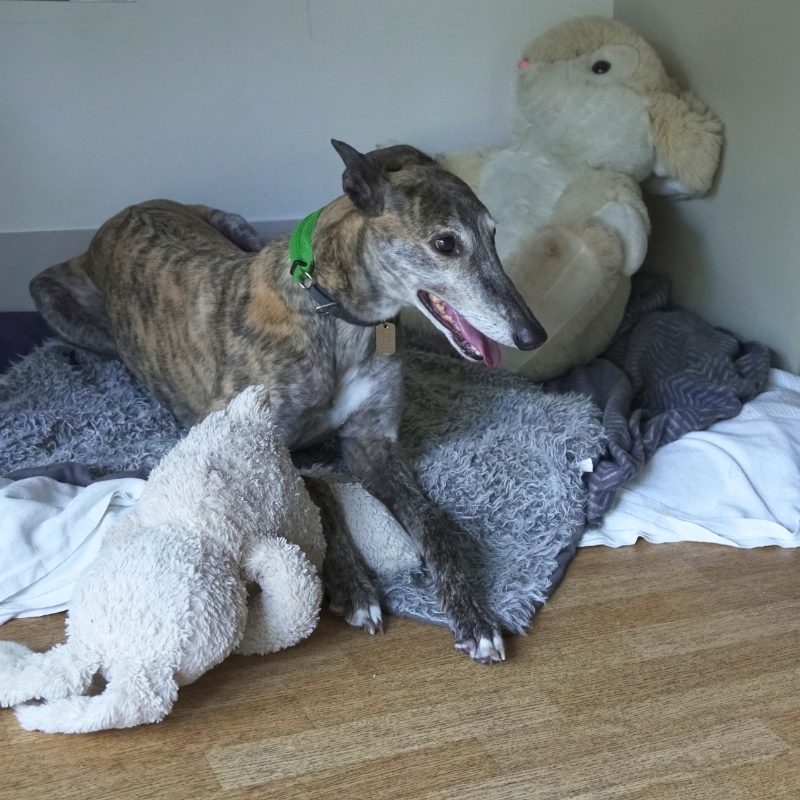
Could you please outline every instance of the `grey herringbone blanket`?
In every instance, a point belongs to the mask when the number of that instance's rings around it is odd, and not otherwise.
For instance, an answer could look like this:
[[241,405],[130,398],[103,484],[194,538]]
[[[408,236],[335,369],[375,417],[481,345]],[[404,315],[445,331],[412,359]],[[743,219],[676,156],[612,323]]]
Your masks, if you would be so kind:
[[760,392],[766,383],[770,366],[768,348],[756,343],[741,343],[733,335],[713,327],[694,314],[680,310],[669,310],[669,287],[665,279],[643,278],[635,282],[622,324],[611,344],[602,357],[584,367],[574,368],[548,385],[548,390],[559,392],[571,391],[590,396],[602,411],[608,441],[607,450],[587,480],[587,518],[590,523],[599,520],[612,506],[618,492],[625,482],[638,473],[658,448],[692,431],[703,430],[715,422],[737,416],[744,403]]

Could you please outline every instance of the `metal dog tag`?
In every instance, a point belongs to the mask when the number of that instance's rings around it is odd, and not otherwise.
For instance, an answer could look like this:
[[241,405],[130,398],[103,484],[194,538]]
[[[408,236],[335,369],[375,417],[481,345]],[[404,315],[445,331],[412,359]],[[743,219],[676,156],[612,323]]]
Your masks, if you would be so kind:
[[385,322],[376,326],[376,355],[387,357],[394,354],[396,349],[395,334],[395,325],[390,322]]

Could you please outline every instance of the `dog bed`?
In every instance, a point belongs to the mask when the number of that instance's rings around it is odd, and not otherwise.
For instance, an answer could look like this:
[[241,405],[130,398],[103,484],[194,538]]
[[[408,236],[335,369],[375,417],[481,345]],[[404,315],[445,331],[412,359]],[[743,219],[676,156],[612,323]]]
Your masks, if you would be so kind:
[[[490,371],[457,358],[411,349],[407,354],[405,419],[400,436],[423,487],[463,535],[467,561],[477,590],[509,631],[525,630],[535,609],[552,592],[583,531],[585,491],[582,473],[603,450],[603,433],[597,409],[587,397],[549,394],[520,376]],[[16,364],[0,380],[0,473],[12,478],[63,472],[62,462],[78,462],[82,468],[70,467],[69,473],[83,480],[151,467],[182,435],[175,421],[118,361],[51,340]],[[397,570],[382,573],[380,585],[388,611],[440,624],[445,622],[426,569],[402,562]]]
[[[474,367],[452,355],[449,345],[442,354],[411,349],[407,374],[407,412],[402,435],[423,486],[463,532],[476,585],[510,631],[525,628],[534,609],[552,593],[575,550],[586,514],[592,524],[582,543],[628,544],[641,535],[655,542],[709,536],[664,531],[696,498],[674,498],[674,509],[655,524],[622,488],[641,472],[651,488],[669,480],[658,468],[667,455],[645,468],[663,446],[735,415],[764,387],[769,368],[769,353],[762,345],[742,342],[687,312],[670,309],[668,285],[658,278],[636,280],[622,325],[605,356],[548,384],[548,395],[523,379]],[[171,416],[117,363],[53,341],[17,365],[8,379],[0,380],[0,472],[16,479],[38,474],[84,486],[103,476],[143,477],[182,433]],[[387,607],[397,613],[437,623],[445,621],[434,601],[429,577],[398,538],[373,549],[371,562],[379,576]],[[569,408],[583,428],[576,440],[560,434]],[[719,500],[739,509],[736,481],[725,481]],[[797,529],[788,521],[774,542],[794,546]],[[732,542],[751,547],[768,540],[753,536]],[[799,459],[788,436],[787,464],[796,465]],[[597,420],[601,413],[608,444],[603,448]],[[594,459],[594,471],[579,480],[589,458]],[[543,508],[535,503],[544,481],[546,499]],[[417,341],[435,352],[436,340]],[[565,401],[548,405],[547,396]]]

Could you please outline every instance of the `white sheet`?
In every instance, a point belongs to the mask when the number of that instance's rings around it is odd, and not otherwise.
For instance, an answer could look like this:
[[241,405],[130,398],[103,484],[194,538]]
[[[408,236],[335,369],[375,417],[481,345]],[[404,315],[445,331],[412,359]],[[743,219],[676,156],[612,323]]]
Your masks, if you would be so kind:
[[747,404],[738,417],[715,424],[706,431],[691,433],[659,449],[641,473],[621,490],[617,503],[598,529],[587,531],[579,546],[606,545],[614,547],[632,544],[640,537],[654,543],[685,541],[709,542],[747,548],[774,545],[785,547],[800,547],[800,377],[772,369],[766,391]]
[[146,482],[135,478],[101,481],[84,488],[64,484],[45,477],[34,477],[16,481],[0,479],[0,624],[14,617],[38,616],[65,610],[68,606],[77,577],[94,558],[106,529],[121,515],[131,509],[139,498]]

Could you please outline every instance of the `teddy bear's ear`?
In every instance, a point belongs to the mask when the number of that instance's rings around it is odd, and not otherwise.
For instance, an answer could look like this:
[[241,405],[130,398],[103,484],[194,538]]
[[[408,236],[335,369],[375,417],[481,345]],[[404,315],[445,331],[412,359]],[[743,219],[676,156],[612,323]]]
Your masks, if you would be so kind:
[[688,91],[678,93],[658,92],[653,97],[650,108],[650,112],[656,155],[656,161],[652,174],[643,184],[646,189],[655,194],[684,198],[702,195],[710,189],[719,163],[723,139],[723,126],[720,120],[699,97]]

